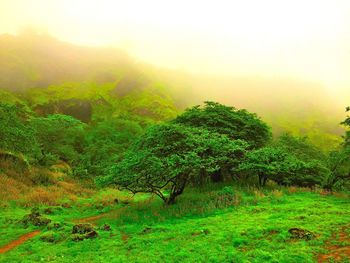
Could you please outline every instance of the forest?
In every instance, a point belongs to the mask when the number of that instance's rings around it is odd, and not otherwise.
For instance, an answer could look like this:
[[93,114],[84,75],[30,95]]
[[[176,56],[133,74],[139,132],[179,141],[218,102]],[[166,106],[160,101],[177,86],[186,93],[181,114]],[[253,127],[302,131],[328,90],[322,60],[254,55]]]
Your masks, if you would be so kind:
[[[109,48],[90,48],[61,42],[48,35],[0,35],[0,262],[335,262],[349,262],[350,253],[350,106],[337,104],[333,107],[344,109],[342,113],[332,109],[332,102],[326,102],[327,96],[322,95],[322,107],[316,104],[310,109],[310,101],[294,101],[272,90],[276,104],[268,106],[258,100],[258,87],[251,87],[245,94],[236,87],[237,95],[224,101],[220,95],[224,90],[211,91],[212,96],[198,92],[197,85],[212,83],[205,78],[183,76],[174,81],[175,71],[163,70],[148,64],[139,63],[120,50]],[[298,108],[298,112],[288,111],[290,104]],[[257,93],[249,100],[246,93]]]

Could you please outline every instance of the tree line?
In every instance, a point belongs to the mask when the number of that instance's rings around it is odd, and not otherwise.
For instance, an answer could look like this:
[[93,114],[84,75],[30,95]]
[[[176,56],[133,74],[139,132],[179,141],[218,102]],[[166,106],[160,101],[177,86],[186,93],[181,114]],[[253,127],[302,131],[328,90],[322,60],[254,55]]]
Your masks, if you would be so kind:
[[[204,107],[196,106],[188,109],[173,120],[150,127],[127,151],[121,160],[112,167],[108,176],[104,177],[101,181],[104,185],[114,184],[135,193],[146,192],[156,194],[168,204],[174,203],[177,196],[182,194],[186,186],[190,185],[198,187],[206,183],[233,180],[258,181],[259,185],[263,187],[269,179],[281,185],[292,185],[306,187],[312,187],[319,186],[331,191],[335,188],[347,187],[350,177],[350,162],[349,131],[344,138],[344,143],[336,150],[326,153],[309,143],[307,139],[285,134],[276,139],[272,139],[271,128],[255,114],[213,102],[205,102]],[[349,116],[342,124],[349,126]]]
[[[349,129],[344,136],[343,143],[338,149],[325,153],[309,142],[307,138],[285,134],[273,139],[271,128],[255,114],[243,109],[238,109],[213,102],[205,102],[203,106],[196,106],[188,109],[174,119],[145,126],[139,120],[127,115],[104,118],[96,122],[86,123],[65,114],[50,114],[46,116],[38,116],[25,104],[18,102],[12,104],[0,102],[0,149],[3,156],[6,152],[10,155],[22,154],[29,165],[49,166],[59,161],[64,161],[72,167],[73,176],[95,178],[102,185],[114,185],[132,192],[149,192],[157,195],[167,203],[172,205],[187,186],[199,187],[214,182],[242,181],[263,186],[270,180],[282,185],[291,185],[307,187],[319,186],[331,191],[337,189],[348,187],[350,176],[350,134]],[[350,128],[350,116],[341,123]]]

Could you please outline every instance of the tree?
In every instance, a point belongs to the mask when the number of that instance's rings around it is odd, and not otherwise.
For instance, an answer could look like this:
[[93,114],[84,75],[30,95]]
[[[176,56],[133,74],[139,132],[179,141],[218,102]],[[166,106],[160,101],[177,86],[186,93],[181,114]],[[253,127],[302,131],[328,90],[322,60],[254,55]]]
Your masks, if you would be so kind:
[[[350,130],[347,130],[345,135],[344,138],[345,139],[344,146],[346,147],[350,147]],[[350,117],[349,114],[346,118],[341,124],[343,124],[345,127],[350,128]],[[346,112],[350,112],[350,106],[346,108]]]
[[281,148],[268,146],[247,153],[245,160],[239,166],[238,170],[252,176],[258,176],[260,186],[264,186],[268,179],[273,180],[279,184],[288,185],[306,186],[310,187],[316,185],[322,185],[328,173],[328,169],[320,162],[316,160],[312,160],[306,161],[298,159],[297,157]]
[[[156,194],[168,204],[174,203],[177,196],[183,193],[185,187],[189,184],[191,179],[197,178],[201,169],[210,172],[217,170],[222,166],[231,167],[231,169],[237,166],[237,159],[244,157],[245,151],[248,145],[242,140],[232,141],[226,136],[210,132],[202,129],[187,127],[175,124],[155,125],[148,129],[144,135],[140,137],[125,155],[124,159],[113,167],[109,176],[103,180],[103,184],[115,184],[134,193],[141,192],[148,192]],[[170,195],[166,195],[164,190],[168,190]]]
[[334,151],[330,152],[328,160],[328,165],[330,172],[329,177],[328,177],[325,185],[324,186],[325,189],[332,191],[337,184],[342,184],[346,183],[346,181],[350,179],[350,147],[344,147],[344,148]]
[[[330,170],[330,173],[324,188],[331,191],[333,190],[335,186],[344,185],[348,183],[350,178],[350,131],[347,129],[344,138],[344,142],[341,148],[337,150],[333,151],[329,153],[328,162],[328,166]],[[345,120],[341,124],[348,128],[350,127],[350,116],[347,116]],[[346,112],[350,112],[350,107],[346,107]]]
[[265,123],[255,114],[251,113],[244,109],[239,110],[233,107],[226,106],[215,102],[206,101],[203,107],[198,105],[187,110],[172,121],[175,123],[185,125],[191,127],[195,127],[204,128],[210,131],[225,135],[227,135],[230,139],[235,140],[239,139],[244,140],[249,143],[251,148],[258,148],[267,144],[271,138],[271,134],[270,127]]
[[0,150],[5,151],[16,153],[22,153],[26,155],[33,157],[37,156],[40,152],[39,147],[34,135],[35,133],[34,129],[30,126],[28,113],[20,107],[0,102],[0,143]]
[[271,147],[265,147],[247,153],[246,157],[243,163],[239,164],[239,171],[248,173],[250,175],[257,175],[258,177],[260,186],[265,186],[267,179],[271,179],[277,174],[281,171],[281,165],[287,155],[284,151],[279,148]]
[[42,153],[44,157],[43,161],[47,161],[48,156],[68,162],[72,165],[80,159],[80,155],[83,151],[84,135],[85,124],[71,116],[56,114],[43,117],[33,118],[31,122],[32,125],[35,129],[36,136],[41,148]]

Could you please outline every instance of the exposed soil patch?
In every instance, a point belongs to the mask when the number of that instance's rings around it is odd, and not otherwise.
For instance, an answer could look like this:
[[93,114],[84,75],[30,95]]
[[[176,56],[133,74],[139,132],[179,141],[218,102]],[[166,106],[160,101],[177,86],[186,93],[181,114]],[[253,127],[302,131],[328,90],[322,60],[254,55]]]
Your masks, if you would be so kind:
[[102,213],[104,214],[95,215],[97,216],[92,216],[84,218],[78,219],[76,219],[72,222],[81,223],[93,223],[102,218],[106,216],[107,216],[108,213]]
[[343,245],[345,246],[332,244],[330,243],[335,241],[339,243],[350,243],[350,235],[345,231],[350,228],[350,224],[346,226],[342,227],[339,233],[335,233],[333,234],[331,239],[326,243],[326,250],[330,252],[326,254],[320,254],[317,258],[318,263],[329,262],[340,262],[346,259],[350,259],[350,245]]
[[24,235],[23,235],[17,239],[4,246],[0,248],[0,254],[2,254],[20,245],[26,241],[34,237],[40,233],[40,231],[38,230],[31,232]]

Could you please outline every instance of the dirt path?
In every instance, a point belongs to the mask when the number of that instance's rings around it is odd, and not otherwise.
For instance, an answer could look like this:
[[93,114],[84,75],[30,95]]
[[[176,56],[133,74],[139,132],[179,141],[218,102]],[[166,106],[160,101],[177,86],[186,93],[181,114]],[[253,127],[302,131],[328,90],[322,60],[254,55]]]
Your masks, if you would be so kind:
[[2,254],[20,245],[26,241],[34,237],[40,233],[40,231],[38,230],[31,232],[23,235],[21,236],[17,239],[2,247],[0,247],[0,254]]
[[341,261],[346,259],[350,259],[350,245],[341,246],[339,245],[335,245],[331,244],[331,241],[336,241],[339,243],[350,243],[350,238],[349,234],[347,234],[346,230],[350,228],[350,224],[341,228],[340,232],[336,233],[333,234],[331,240],[329,240],[326,244],[326,250],[330,253],[319,255],[317,259],[318,263],[333,262],[341,262]]
[[98,220],[102,218],[107,216],[110,213],[102,213],[104,214],[95,215],[97,216],[92,216],[84,218],[77,219],[73,220],[73,222],[78,223],[93,223],[91,224],[95,223]]
[[[36,236],[42,232],[40,230],[36,230],[29,233],[25,234],[21,236],[17,239],[2,247],[0,247],[0,254],[6,253],[6,252],[15,248],[19,246],[25,242],[26,241]],[[110,214],[114,214],[117,210],[121,210],[119,209],[115,210],[110,212],[84,218],[73,220],[73,222],[80,223],[91,223],[93,224],[98,220]]]
[[[118,218],[125,209],[127,209],[127,206],[126,206],[115,210],[113,210],[109,212],[97,215],[73,220],[72,222],[79,223],[88,223],[95,224],[97,220],[98,220],[105,217]],[[15,248],[23,243],[39,234],[41,231],[37,230],[23,235],[17,239],[2,247],[0,247],[0,254],[6,253],[6,252]]]

